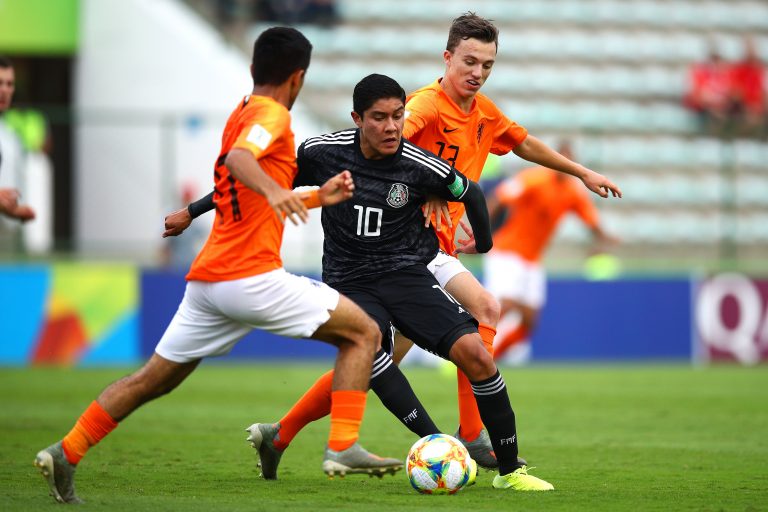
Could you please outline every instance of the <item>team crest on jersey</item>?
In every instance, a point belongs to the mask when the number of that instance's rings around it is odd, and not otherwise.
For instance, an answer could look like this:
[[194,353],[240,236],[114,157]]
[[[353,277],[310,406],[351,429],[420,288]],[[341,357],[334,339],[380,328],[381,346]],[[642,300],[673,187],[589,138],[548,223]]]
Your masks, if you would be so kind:
[[386,201],[388,204],[394,208],[399,208],[403,206],[407,203],[409,198],[409,194],[408,187],[401,183],[394,183],[391,187],[388,193]]

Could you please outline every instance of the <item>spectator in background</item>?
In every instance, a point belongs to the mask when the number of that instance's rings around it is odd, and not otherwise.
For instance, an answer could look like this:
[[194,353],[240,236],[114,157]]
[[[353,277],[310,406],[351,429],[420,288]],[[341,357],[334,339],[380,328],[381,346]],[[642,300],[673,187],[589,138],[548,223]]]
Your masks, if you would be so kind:
[[[0,188],[0,214],[16,219],[21,220],[22,222],[34,219],[35,213],[33,209],[26,205],[20,205],[18,202],[20,195],[19,191],[15,188]],[[0,56],[0,116],[4,115],[10,107],[15,89],[15,74],[14,69],[10,60],[4,57]],[[3,148],[0,144],[0,173],[2,173],[4,168],[3,163]]]
[[725,61],[715,47],[711,45],[707,60],[692,65],[689,71],[689,88],[684,99],[684,105],[698,114],[701,131],[715,135],[723,135],[729,123],[729,118],[731,110],[731,65]]
[[[534,167],[523,170],[516,175],[501,182],[488,200],[488,208],[491,218],[506,212],[507,218],[493,236],[494,247],[484,258],[485,287],[498,299],[501,306],[499,328],[494,347],[494,359],[499,360],[514,346],[526,340],[535,328],[539,313],[545,301],[545,272],[541,264],[541,259],[550,239],[564,215],[570,212],[576,213],[591,231],[597,248],[602,252],[609,245],[616,243],[617,239],[606,233],[601,226],[597,210],[577,180],[566,174],[543,167]],[[558,152],[569,159],[573,158],[570,142],[564,141],[558,146]],[[517,327],[504,329],[504,324],[510,325],[505,317],[512,313],[519,313],[520,321]]]
[[737,133],[743,135],[760,136],[764,134],[766,115],[764,70],[764,65],[757,53],[753,38],[747,37],[744,41],[744,56],[742,60],[733,64],[731,71],[731,87],[732,109],[736,118],[737,126]]

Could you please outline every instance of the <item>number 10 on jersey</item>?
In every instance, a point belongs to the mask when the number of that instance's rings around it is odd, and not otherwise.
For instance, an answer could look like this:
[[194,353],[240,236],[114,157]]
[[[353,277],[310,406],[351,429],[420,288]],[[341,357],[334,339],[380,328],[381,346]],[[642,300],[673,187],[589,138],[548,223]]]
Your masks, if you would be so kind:
[[359,236],[380,236],[381,225],[382,223],[383,212],[382,208],[366,207],[359,205],[354,205],[354,209],[358,211],[357,220],[357,230],[356,234]]

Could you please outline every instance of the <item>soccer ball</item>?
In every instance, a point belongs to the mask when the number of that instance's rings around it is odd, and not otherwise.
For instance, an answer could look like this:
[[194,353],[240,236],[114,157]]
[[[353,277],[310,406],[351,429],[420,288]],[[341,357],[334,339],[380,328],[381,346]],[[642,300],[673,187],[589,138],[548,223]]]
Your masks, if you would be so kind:
[[451,436],[443,434],[431,434],[420,439],[411,447],[406,463],[406,472],[410,482],[414,489],[423,494],[454,494],[469,482],[474,480],[477,469],[475,461],[470,458],[467,450],[460,441]]

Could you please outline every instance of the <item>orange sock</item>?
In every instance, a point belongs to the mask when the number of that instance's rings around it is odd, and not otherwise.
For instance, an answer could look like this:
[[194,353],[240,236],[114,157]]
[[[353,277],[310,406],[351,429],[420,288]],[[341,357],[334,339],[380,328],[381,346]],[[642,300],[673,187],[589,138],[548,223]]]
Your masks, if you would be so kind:
[[[460,431],[460,436],[467,441],[472,441],[478,437],[483,427],[483,425],[471,386],[470,382],[461,370],[457,370],[458,396]],[[493,342],[496,331],[494,328],[486,324],[480,324],[478,328],[481,338],[486,349],[489,353],[493,354]]]
[[331,396],[334,371],[331,370],[321,376],[305,394],[300,398],[280,421],[280,428],[278,436],[273,443],[277,449],[284,450],[303,427],[310,423],[331,414]]
[[73,428],[64,438],[62,442],[62,447],[67,460],[73,465],[78,463],[89,449],[97,443],[118,426],[118,423],[94,400],[80,417]]
[[367,395],[366,391],[342,390],[332,392],[331,419],[331,425],[328,445],[331,450],[340,451],[347,449],[357,441],[364,411]]
[[504,336],[494,349],[493,353],[494,359],[498,360],[511,348],[515,345],[526,339],[528,335],[528,329],[521,324],[515,329]]

